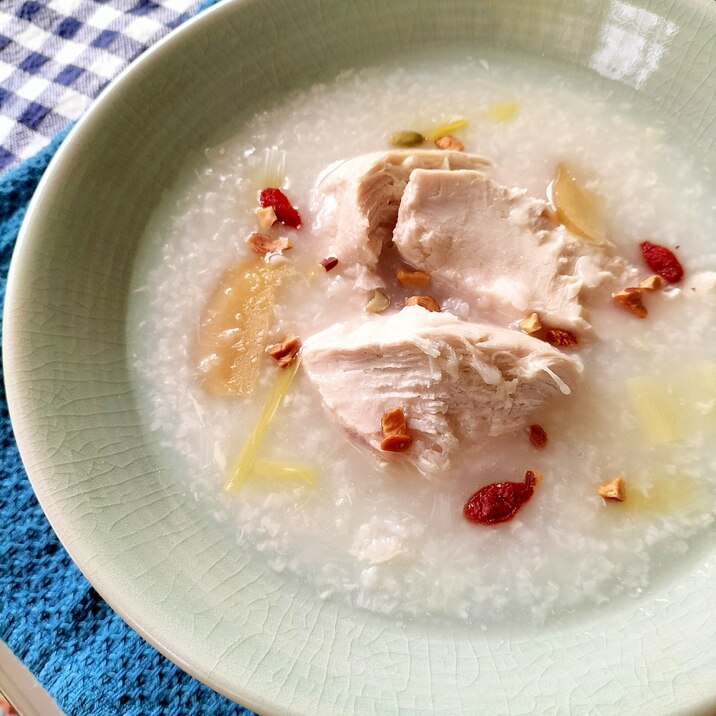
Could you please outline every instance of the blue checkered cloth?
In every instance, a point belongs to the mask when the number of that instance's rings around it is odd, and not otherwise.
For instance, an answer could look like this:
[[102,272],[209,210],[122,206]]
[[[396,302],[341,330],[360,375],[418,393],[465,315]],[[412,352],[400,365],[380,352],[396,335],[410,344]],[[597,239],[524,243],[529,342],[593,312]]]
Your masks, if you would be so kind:
[[[198,683],[140,638],[108,606],[77,569],[51,529],[31,489],[13,437],[2,381],[0,381],[0,637],[70,716],[150,716],[204,714],[227,716],[251,716],[250,712]],[[0,0],[0,166],[17,165],[0,174],[0,302],[4,297],[10,258],[27,205],[46,167],[64,137],[67,127],[82,113],[110,79],[143,50],[196,10],[200,2],[189,0],[52,0],[45,2]],[[211,5],[216,0],[206,0],[201,7]]]
[[0,171],[36,153],[58,133],[81,115],[110,80],[145,49],[189,17],[201,4],[200,0],[54,0],[40,2],[34,0],[0,0]]

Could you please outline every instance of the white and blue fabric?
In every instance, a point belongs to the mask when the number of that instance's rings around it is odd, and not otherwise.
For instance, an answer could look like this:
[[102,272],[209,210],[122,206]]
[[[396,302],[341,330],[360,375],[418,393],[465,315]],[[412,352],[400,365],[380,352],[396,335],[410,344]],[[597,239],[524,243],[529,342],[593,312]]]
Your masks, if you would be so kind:
[[110,80],[145,49],[187,19],[201,4],[201,0],[48,0],[0,0],[0,172],[39,151],[58,133],[82,114]]

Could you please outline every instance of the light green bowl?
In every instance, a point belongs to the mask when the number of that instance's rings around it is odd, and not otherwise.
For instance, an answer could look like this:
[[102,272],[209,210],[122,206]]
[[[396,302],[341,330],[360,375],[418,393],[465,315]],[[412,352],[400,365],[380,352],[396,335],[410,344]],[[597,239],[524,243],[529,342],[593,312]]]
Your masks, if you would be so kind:
[[186,494],[155,456],[153,437],[142,427],[127,359],[127,292],[140,237],[154,207],[188,155],[243,113],[249,115],[289,91],[340,71],[427,48],[509,51],[527,62],[539,55],[573,68],[590,68],[641,93],[661,117],[680,120],[683,134],[713,167],[716,135],[716,4],[710,0],[333,0],[235,0],[217,6],[158,45],[115,82],[72,133],[47,172],[26,219],[12,265],[5,317],[5,370],[13,423],[31,482],[54,529],[87,578],[130,625],[176,663],[218,691],[266,714],[611,714],[716,713],[716,549],[691,554],[675,582],[558,629],[482,631],[468,627],[397,625],[386,618],[319,601],[309,589],[298,588],[239,550],[206,510]]

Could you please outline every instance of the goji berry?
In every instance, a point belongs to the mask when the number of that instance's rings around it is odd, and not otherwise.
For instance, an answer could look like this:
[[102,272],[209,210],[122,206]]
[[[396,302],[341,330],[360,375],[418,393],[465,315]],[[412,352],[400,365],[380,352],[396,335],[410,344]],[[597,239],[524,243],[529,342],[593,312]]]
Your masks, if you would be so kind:
[[650,269],[670,283],[678,283],[683,278],[684,272],[683,268],[674,253],[668,248],[645,241],[640,244],[641,251],[645,262]]
[[508,521],[514,517],[517,512],[532,496],[536,482],[536,474],[531,470],[527,470],[523,483],[508,482],[494,483],[481,488],[470,497],[463,508],[463,513],[467,520],[476,523],[490,525]]
[[327,272],[331,270],[337,266],[339,262],[337,258],[333,257],[329,257],[324,259],[320,262],[322,266],[325,270]]
[[287,226],[294,228],[300,228],[302,224],[302,220],[299,213],[291,204],[287,197],[279,188],[264,188],[260,193],[259,200],[262,208],[272,207],[279,222]]
[[572,348],[578,345],[578,338],[570,331],[565,329],[555,328],[548,328],[544,330],[544,338],[550,345],[567,349]]
[[537,448],[544,448],[548,441],[548,438],[545,430],[538,424],[532,424],[528,429],[529,439],[532,445]]

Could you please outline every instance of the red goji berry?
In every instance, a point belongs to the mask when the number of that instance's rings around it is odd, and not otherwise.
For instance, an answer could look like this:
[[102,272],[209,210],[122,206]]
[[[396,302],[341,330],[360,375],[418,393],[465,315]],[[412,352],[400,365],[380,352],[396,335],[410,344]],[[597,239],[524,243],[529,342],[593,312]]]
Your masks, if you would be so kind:
[[565,329],[555,328],[546,328],[544,331],[544,340],[553,346],[566,349],[571,349],[578,345],[578,338],[570,331]]
[[540,424],[531,424],[528,429],[529,439],[532,445],[537,448],[544,448],[548,441],[547,433]]
[[320,263],[325,270],[327,272],[331,270],[337,266],[339,262],[337,258],[333,257],[329,257],[322,260]]
[[514,517],[517,512],[532,496],[536,482],[536,474],[531,470],[527,470],[523,483],[508,482],[494,483],[481,488],[470,497],[463,508],[463,513],[467,520],[476,523],[489,525],[508,521]]
[[272,207],[279,222],[287,226],[294,228],[300,228],[302,224],[302,220],[298,211],[292,205],[284,193],[279,188],[264,188],[260,193],[259,200],[262,208]]
[[674,253],[670,249],[645,241],[640,244],[641,251],[645,262],[650,269],[670,283],[678,283],[683,278],[684,272],[683,268]]

